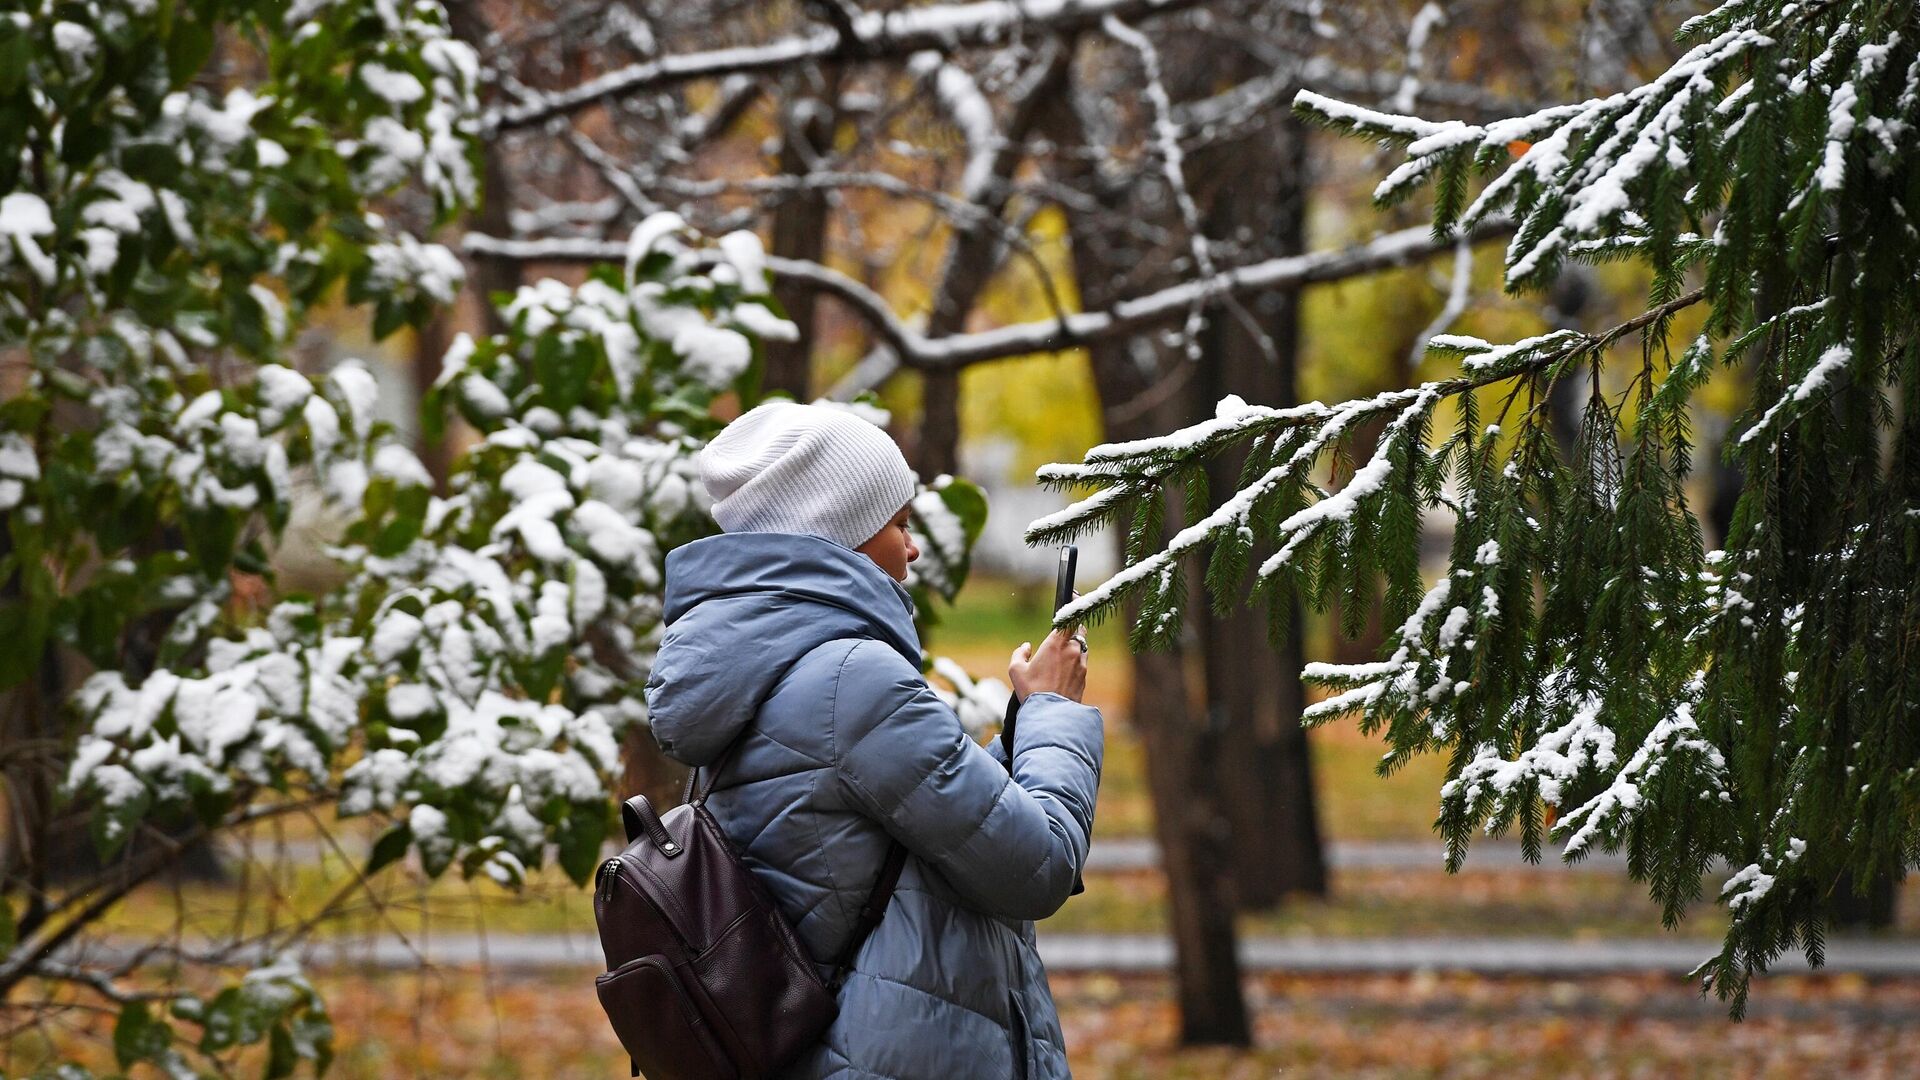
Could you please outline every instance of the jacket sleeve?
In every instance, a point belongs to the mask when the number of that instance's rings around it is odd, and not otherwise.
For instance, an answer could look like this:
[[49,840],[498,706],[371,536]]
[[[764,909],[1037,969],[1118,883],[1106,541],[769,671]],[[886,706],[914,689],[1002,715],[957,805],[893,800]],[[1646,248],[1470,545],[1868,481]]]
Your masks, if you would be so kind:
[[955,713],[936,696],[916,670],[884,643],[863,641],[849,652],[836,683],[833,708],[835,773],[850,802],[883,824],[889,833],[941,874],[976,909],[1001,917],[1038,920],[1055,913],[1074,890],[1088,853],[1103,749],[1102,721],[1098,710],[1052,693],[1032,693],[1022,705],[1013,773],[965,734]]

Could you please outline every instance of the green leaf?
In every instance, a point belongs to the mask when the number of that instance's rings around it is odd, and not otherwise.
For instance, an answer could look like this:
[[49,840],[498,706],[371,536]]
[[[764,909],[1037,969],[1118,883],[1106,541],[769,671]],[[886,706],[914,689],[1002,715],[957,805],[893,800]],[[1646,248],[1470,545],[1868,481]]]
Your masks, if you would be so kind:
[[365,875],[370,877],[379,871],[403,858],[413,842],[413,835],[408,824],[401,822],[384,831],[374,844],[364,871]]
[[292,1019],[290,1031],[295,1051],[300,1057],[314,1062],[314,1071],[317,1076],[326,1074],[333,1058],[332,1046],[334,1030],[330,1020],[318,1000],[309,1001],[308,1008]]
[[0,652],[0,688],[18,685],[38,671],[53,614],[51,604],[46,600],[30,594],[23,599],[0,607],[0,640],[8,641],[8,647]]
[[0,898],[0,954],[10,950],[17,941],[17,924],[10,905],[4,898]]
[[33,56],[32,48],[33,42],[26,29],[9,18],[0,27],[0,96],[13,97],[24,87]]
[[373,328],[373,336],[376,341],[383,340],[407,324],[407,311],[405,305],[396,299],[390,297],[381,299],[377,304]]
[[291,1034],[285,1024],[277,1024],[272,1027],[269,1037],[269,1056],[263,1072],[264,1080],[278,1080],[292,1075],[300,1059]]
[[173,1033],[171,1026],[152,1014],[146,1003],[136,1000],[122,1008],[115,1025],[113,1041],[116,1060],[123,1070],[138,1062],[157,1060],[171,1048]]
[[183,85],[203,68],[211,54],[215,44],[215,33],[212,25],[184,18],[176,21],[172,34],[167,43],[168,70],[172,85],[177,88]]
[[984,529],[989,510],[985,492],[976,483],[961,477],[952,477],[936,491],[944,503],[960,520],[965,530],[966,544],[970,551]]
[[103,863],[112,858],[134,834],[136,826],[145,816],[151,804],[151,794],[143,784],[134,796],[114,804],[104,805],[96,809],[90,821],[90,829],[97,853]]
[[560,833],[558,839],[558,860],[562,869],[575,884],[585,886],[592,877],[599,862],[602,845],[607,834],[609,811],[603,804],[576,804],[569,815],[566,826]]
[[96,122],[84,112],[68,117],[62,132],[60,158],[63,164],[80,169],[106,152],[112,143],[113,130],[105,124]]

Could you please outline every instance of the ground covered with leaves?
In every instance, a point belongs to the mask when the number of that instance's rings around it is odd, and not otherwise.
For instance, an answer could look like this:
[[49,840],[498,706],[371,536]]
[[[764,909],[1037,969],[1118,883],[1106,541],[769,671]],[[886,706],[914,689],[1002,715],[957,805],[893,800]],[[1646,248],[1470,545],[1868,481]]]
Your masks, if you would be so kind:
[[[1785,976],[1760,983],[1747,1021],[1729,1023],[1722,1005],[1675,978],[1656,976],[1555,980],[1419,974],[1392,976],[1257,976],[1245,983],[1256,1017],[1257,1049],[1179,1049],[1170,983],[1160,976],[1060,975],[1053,979],[1075,1073],[1080,1080],[1171,1078],[1446,1078],[1573,1076],[1588,1078],[1889,1078],[1910,1076],[1920,1057],[1920,981],[1878,981],[1849,976]],[[342,1035],[331,1077],[341,1080],[540,1078],[579,1080],[625,1075],[623,1059],[592,994],[589,971],[517,976],[452,970],[322,978],[320,983]],[[110,1068],[110,1018],[61,1029],[60,1040]],[[15,1039],[11,1060],[0,1060],[6,1076],[31,1069],[33,1039]]]

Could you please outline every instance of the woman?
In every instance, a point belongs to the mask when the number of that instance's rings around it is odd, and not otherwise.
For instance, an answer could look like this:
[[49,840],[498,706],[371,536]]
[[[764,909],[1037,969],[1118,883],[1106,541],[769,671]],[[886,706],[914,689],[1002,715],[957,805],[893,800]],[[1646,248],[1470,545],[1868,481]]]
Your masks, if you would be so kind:
[[1075,889],[1088,852],[1103,745],[1100,712],[1079,702],[1086,674],[1085,639],[1051,632],[1036,652],[1027,642],[1014,652],[1008,675],[1022,702],[1011,773],[997,740],[982,750],[922,678],[911,596],[902,584],[918,551],[906,529],[915,478],[885,432],[840,409],[780,402],[757,407],[728,426],[696,459],[723,533],[676,548],[666,559],[665,634],[646,692],[654,736],[667,755],[715,771],[708,807],[774,896],[816,962],[840,954],[895,838],[911,853],[883,921],[859,950],[839,994],[840,1014],[820,1042],[788,1068],[786,1076],[939,1080],[962,1077],[1062,1078],[1069,1075],[1060,1028],[1031,924],[1055,912]]

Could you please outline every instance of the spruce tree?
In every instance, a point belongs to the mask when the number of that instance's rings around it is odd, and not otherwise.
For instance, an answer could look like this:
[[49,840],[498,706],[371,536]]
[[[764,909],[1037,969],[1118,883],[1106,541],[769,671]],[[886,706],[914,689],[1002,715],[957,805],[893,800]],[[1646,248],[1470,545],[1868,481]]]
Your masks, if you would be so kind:
[[[1127,566],[1060,614],[1098,620],[1138,595],[1135,648],[1163,647],[1179,632],[1184,557],[1205,551],[1208,598],[1225,611],[1257,535],[1273,540],[1255,589],[1282,635],[1293,596],[1358,618],[1382,591],[1391,634],[1378,663],[1310,666],[1308,677],[1338,691],[1308,711],[1308,723],[1351,713],[1389,743],[1383,773],[1426,751],[1448,756],[1437,824],[1457,869],[1475,832],[1516,833],[1531,858],[1553,839],[1567,860],[1621,848],[1673,927],[1718,866],[1732,872],[1717,893],[1731,917],[1723,948],[1696,973],[1740,1015],[1752,975],[1795,947],[1817,964],[1837,886],[1905,872],[1920,849],[1920,349],[1913,334],[1919,265],[1920,9],[1907,0],[1809,3],[1735,0],[1683,25],[1684,54],[1657,78],[1620,94],[1482,125],[1391,115],[1301,92],[1295,110],[1325,126],[1399,148],[1405,159],[1374,192],[1383,207],[1431,189],[1436,236],[1510,219],[1504,278],[1510,293],[1546,286],[1568,260],[1637,262],[1651,277],[1645,312],[1600,334],[1561,330],[1510,343],[1437,336],[1427,351],[1457,373],[1368,399],[1276,409],[1223,399],[1215,419],[1166,436],[1093,448],[1082,463],[1043,467],[1042,483],[1097,491],[1028,530],[1029,543],[1055,542],[1115,521],[1128,524]],[[1745,480],[1722,550],[1708,551],[1689,491],[1701,388],[1720,377],[1748,396],[1722,454]],[[1251,448],[1237,492],[1216,509],[1193,491],[1194,519],[1165,546],[1156,542],[1163,487],[1205,485],[1204,462],[1238,443]],[[1549,428],[1548,394],[1570,380],[1587,398],[1577,440],[1563,449]],[[1453,519],[1452,551],[1437,582],[1424,579],[1417,551],[1423,516]],[[1705,317],[1698,334],[1675,331],[1686,310]]]

